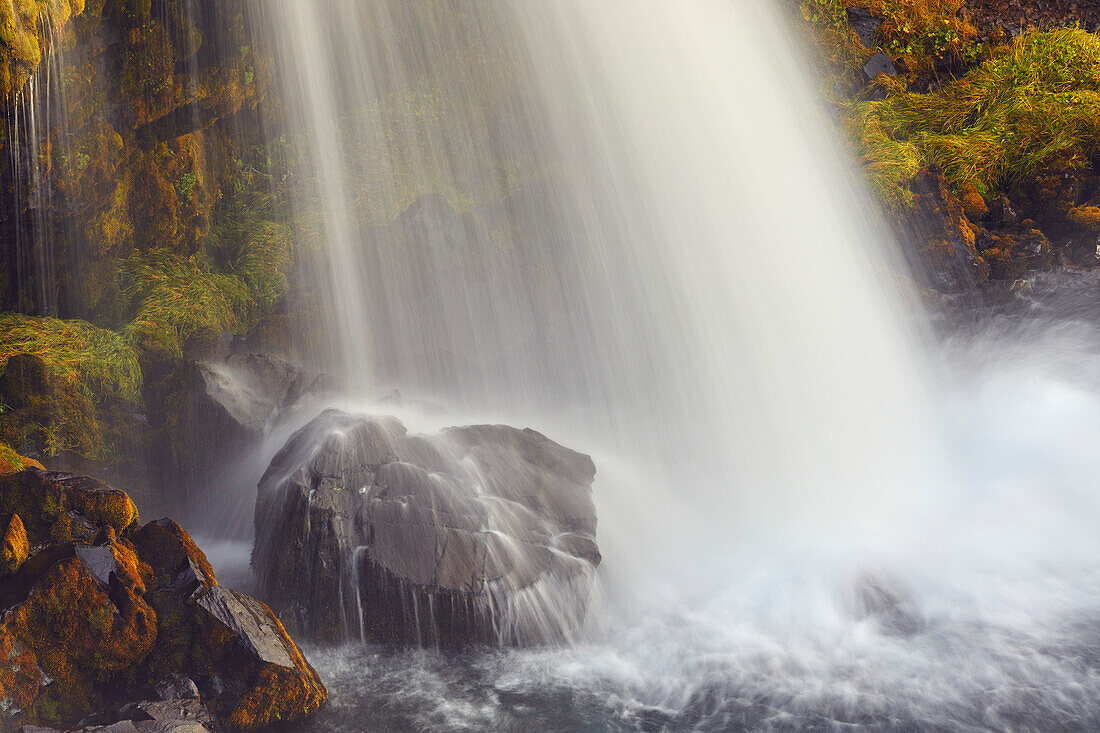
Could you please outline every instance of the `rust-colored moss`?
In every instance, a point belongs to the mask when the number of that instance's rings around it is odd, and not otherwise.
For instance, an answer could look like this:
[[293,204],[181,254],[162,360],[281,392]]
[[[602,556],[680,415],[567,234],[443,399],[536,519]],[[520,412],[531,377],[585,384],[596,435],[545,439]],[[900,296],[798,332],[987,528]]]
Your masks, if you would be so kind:
[[186,558],[192,560],[210,582],[206,585],[216,585],[217,582],[213,568],[205,554],[194,542],[188,533],[175,521],[168,519],[161,519],[147,524],[134,535],[133,544],[140,556],[148,561],[152,572],[162,581],[166,580]]
[[327,699],[327,691],[318,674],[308,663],[286,632],[282,624],[264,603],[265,608],[270,615],[277,634],[281,637],[295,665],[293,672],[285,668],[268,665],[261,670],[250,690],[228,717],[230,724],[243,730],[258,730],[282,721],[296,720],[315,712]]
[[976,221],[983,219],[989,212],[988,205],[976,186],[972,183],[966,183],[959,187],[958,192],[959,198],[965,215],[971,220]]
[[73,508],[97,526],[111,526],[117,533],[121,533],[138,519],[138,512],[136,506],[127,494],[123,491],[106,487],[87,488],[81,487],[71,491],[70,500]]
[[39,694],[32,706],[36,718],[47,721],[71,721],[91,713],[105,702],[99,689],[115,675],[138,662],[151,651],[156,639],[156,615],[143,599],[124,585],[112,589],[115,599],[88,572],[79,558],[73,557],[56,564],[35,582],[26,601],[16,607],[4,621],[3,634],[32,652],[38,667],[55,681]]
[[1090,232],[1096,232],[1100,233],[1100,207],[1092,205],[1082,205],[1071,208],[1068,212],[1066,217],[1069,222],[1075,226]]
[[18,515],[14,514],[9,521],[0,543],[0,578],[14,574],[29,556],[29,544],[25,529]]

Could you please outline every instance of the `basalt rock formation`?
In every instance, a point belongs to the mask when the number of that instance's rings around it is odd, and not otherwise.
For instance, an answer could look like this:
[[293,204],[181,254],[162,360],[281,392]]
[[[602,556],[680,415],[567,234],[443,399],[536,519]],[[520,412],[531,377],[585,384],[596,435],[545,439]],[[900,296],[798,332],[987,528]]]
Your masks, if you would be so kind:
[[590,491],[596,470],[590,458],[556,444],[535,431],[488,425],[445,429],[434,436],[408,435],[403,425],[393,417],[371,417],[328,410],[295,434],[275,458],[259,485],[253,565],[269,600],[286,625],[315,640],[337,641],[349,638],[425,645],[530,644],[567,637],[583,620],[600,555],[595,539],[596,519]]
[[256,730],[279,720],[296,720],[317,709],[327,699],[324,685],[269,609],[257,600],[219,585],[204,554],[178,524],[165,518],[139,527],[135,505],[125,493],[88,478],[33,469],[0,477],[0,522],[6,528],[0,552],[0,660],[0,726],[49,724],[95,730],[97,726],[116,724],[109,730],[202,730],[207,723],[239,730]]

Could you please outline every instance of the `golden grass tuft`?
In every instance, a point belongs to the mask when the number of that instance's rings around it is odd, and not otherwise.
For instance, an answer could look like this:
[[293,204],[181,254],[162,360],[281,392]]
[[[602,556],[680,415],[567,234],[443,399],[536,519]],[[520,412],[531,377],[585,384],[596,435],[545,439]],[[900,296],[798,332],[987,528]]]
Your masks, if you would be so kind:
[[937,165],[956,189],[972,184],[981,193],[1009,188],[1054,163],[1085,169],[1100,149],[1100,38],[1084,31],[1067,29],[1025,35],[999,51],[965,77],[929,94],[915,94],[896,87],[887,99],[857,105],[851,127],[866,170],[886,200],[895,203],[906,201],[905,187],[919,169]]
[[136,354],[118,333],[98,328],[84,321],[29,316],[10,313],[0,313],[0,368],[13,356],[26,353],[40,357],[52,375],[94,401],[111,395],[133,402],[141,399],[142,374]]

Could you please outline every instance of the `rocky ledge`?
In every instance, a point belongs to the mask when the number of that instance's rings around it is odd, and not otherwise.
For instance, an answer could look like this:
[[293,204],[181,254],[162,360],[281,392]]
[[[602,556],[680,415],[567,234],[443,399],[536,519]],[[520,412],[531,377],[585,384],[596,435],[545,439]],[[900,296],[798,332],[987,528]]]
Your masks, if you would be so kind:
[[323,683],[266,605],[249,596],[220,586],[205,555],[179,525],[165,518],[139,527],[136,508],[128,496],[93,479],[32,469],[0,477],[0,713],[0,729],[42,730],[40,724],[68,730],[155,730],[198,731],[208,729],[255,730],[276,722],[300,719],[318,708],[328,697]]
[[595,469],[590,458],[561,446],[535,431],[502,426],[451,427],[431,436],[410,435],[396,418],[355,415],[329,409],[295,434],[274,459],[259,486],[253,566],[270,601],[285,625],[317,641],[366,640],[426,645],[529,644],[566,638],[583,620],[600,555],[595,539],[596,519],[591,490]]

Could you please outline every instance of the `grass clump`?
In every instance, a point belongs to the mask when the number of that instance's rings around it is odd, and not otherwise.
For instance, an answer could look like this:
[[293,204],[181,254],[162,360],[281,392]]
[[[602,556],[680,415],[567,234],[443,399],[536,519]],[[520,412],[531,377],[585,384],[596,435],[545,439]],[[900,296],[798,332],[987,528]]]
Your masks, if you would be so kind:
[[43,468],[41,463],[33,459],[21,455],[6,443],[0,442],[0,476],[18,472],[32,467],[37,468]]
[[124,329],[125,338],[146,350],[162,350],[177,358],[182,357],[183,346],[189,338],[207,330],[235,331],[241,328],[240,314],[247,310],[250,299],[244,282],[236,276],[214,271],[197,256],[185,257],[162,248],[136,254],[126,261],[123,268],[124,292],[135,306],[135,317]]
[[293,264],[294,235],[291,226],[285,223],[287,216],[285,205],[277,191],[276,175],[286,175],[280,171],[282,163],[264,149],[254,149],[246,159],[238,161],[223,200],[218,206],[214,223],[205,245],[211,259],[220,270],[239,278],[248,297],[247,312],[240,315],[251,324],[271,311],[289,288],[288,274]]
[[979,60],[984,50],[977,29],[967,20],[962,12],[965,4],[964,0],[867,0],[862,6],[885,18],[878,35],[882,49],[901,61],[909,72],[927,72],[944,65],[972,64]]
[[929,94],[914,94],[897,88],[887,99],[858,105],[852,124],[858,148],[870,177],[888,202],[906,203],[906,185],[923,166],[937,165],[956,189],[972,186],[982,193],[1009,188],[1044,168],[1056,164],[1079,168],[1088,167],[1100,147],[1100,38],[1084,31],[1067,29],[1025,35],[1002,49],[963,78]]
[[136,354],[126,341],[116,332],[96,327],[84,321],[29,316],[11,313],[0,313],[0,369],[16,354],[30,354],[40,357],[53,377],[96,402],[107,396],[114,396],[136,403],[141,395],[142,375]]

